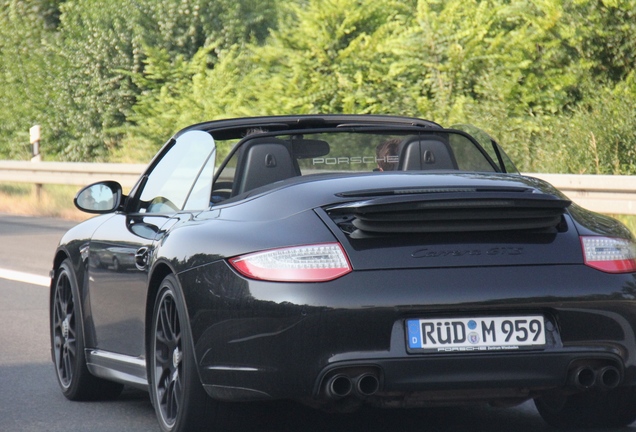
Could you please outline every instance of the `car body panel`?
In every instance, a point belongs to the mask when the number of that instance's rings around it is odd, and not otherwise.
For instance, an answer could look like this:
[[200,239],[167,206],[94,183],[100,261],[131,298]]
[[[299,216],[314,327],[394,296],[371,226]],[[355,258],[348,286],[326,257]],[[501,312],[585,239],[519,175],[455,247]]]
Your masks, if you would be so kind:
[[[90,250],[89,269],[90,278],[88,283],[93,323],[97,334],[96,348],[120,354],[135,356],[145,356],[144,330],[145,326],[145,310],[147,298],[148,268],[136,266],[135,255],[141,250],[152,251],[156,234],[169,218],[164,216],[146,216],[142,218],[130,218],[123,214],[117,214],[97,228],[89,245]],[[99,257],[104,255],[106,250],[115,248],[125,251],[126,255],[132,255],[132,265],[122,271],[112,266],[104,268]],[[126,334],[130,336],[122,338],[121,334]]]

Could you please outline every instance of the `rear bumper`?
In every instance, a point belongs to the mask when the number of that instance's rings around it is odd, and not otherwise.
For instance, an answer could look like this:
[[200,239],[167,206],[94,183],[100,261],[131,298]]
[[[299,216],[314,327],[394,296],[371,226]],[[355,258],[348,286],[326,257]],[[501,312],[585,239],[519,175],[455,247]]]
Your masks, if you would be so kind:
[[[389,398],[407,406],[406,400],[417,395],[431,403],[477,399],[494,401],[503,398],[525,399],[538,396],[543,392],[558,389],[568,392],[574,392],[594,387],[610,388],[619,383],[634,383],[633,369],[627,376],[624,360],[616,348],[587,346],[540,351],[526,351],[507,353],[484,354],[410,355],[405,352],[361,352],[342,353],[339,360],[326,363],[320,370],[314,357],[303,358],[289,353],[275,365],[262,366],[263,361],[268,354],[266,350],[260,351],[263,357],[248,364],[244,361],[237,367],[220,367],[218,362],[200,367],[201,376],[209,394],[216,398],[233,401],[262,399],[309,398],[320,401],[334,401],[349,395],[363,399],[376,398]],[[376,387],[371,384],[372,391],[358,388],[360,379],[369,375],[376,381]],[[610,378],[604,379],[601,374],[610,367],[617,375],[620,381],[613,385]],[[591,382],[576,379],[581,370],[587,370],[594,375]],[[344,379],[349,383],[345,390],[334,389],[334,379]],[[404,332],[396,328],[396,347],[404,341]]]
[[[595,379],[591,385],[604,385],[601,375],[609,367],[619,378],[617,385],[636,384],[635,342],[636,306],[627,289],[634,280],[633,275],[608,275],[580,266],[472,268],[356,272],[326,284],[280,284],[247,280],[238,276],[221,261],[180,275],[188,308],[201,379],[209,395],[222,400],[244,400],[292,398],[325,401],[356,393],[359,377],[371,375],[378,381],[370,394],[357,394],[362,398],[402,399],[418,395],[424,400],[528,398],[550,390],[579,391],[587,384],[576,383],[574,376],[583,369]],[[540,312],[553,326],[545,349],[498,352],[408,353],[406,347],[405,320],[409,318]],[[333,392],[334,377],[343,377],[341,391]],[[351,384],[351,392],[347,391],[347,378]]]

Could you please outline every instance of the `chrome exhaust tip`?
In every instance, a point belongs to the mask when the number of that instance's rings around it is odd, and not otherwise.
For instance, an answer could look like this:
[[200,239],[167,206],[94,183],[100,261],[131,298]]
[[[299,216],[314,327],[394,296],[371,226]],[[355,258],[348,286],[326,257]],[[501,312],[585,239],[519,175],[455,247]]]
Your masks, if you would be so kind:
[[588,389],[593,387],[596,383],[596,371],[588,366],[584,366],[574,369],[570,374],[570,382],[576,387],[580,389]]
[[616,387],[620,384],[621,380],[621,376],[620,372],[616,367],[612,366],[607,366],[600,369],[598,373],[599,379],[599,385],[603,388],[607,389],[611,389]]
[[342,398],[347,396],[351,393],[353,389],[353,385],[351,380],[348,376],[343,374],[339,374],[332,377],[328,380],[325,387],[327,396],[333,399],[337,399]]
[[378,391],[380,386],[379,380],[376,375],[370,374],[363,374],[356,378],[355,385],[356,391],[359,395],[364,396],[370,396],[374,394]]

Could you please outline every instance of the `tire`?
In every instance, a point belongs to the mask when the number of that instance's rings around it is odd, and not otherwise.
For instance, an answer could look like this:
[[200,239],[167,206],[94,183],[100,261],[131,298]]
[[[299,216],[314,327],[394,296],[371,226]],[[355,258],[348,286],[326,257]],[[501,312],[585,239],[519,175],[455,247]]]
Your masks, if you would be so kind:
[[55,367],[57,380],[64,395],[68,399],[78,401],[116,398],[121,392],[124,385],[98,378],[90,374],[86,365],[84,336],[83,325],[78,286],[70,261],[66,259],[56,271],[50,305],[50,328],[53,362]]
[[173,275],[168,275],[162,282],[154,303],[150,333],[149,370],[150,397],[161,429],[166,432],[175,432],[209,430],[212,424],[216,425],[216,413],[221,407],[204,392],[197,370],[191,336],[183,302],[178,290],[178,283]]
[[548,424],[561,429],[588,428],[618,428],[626,426],[636,421],[636,387],[628,386],[605,391],[599,390],[592,390],[565,397],[546,397],[535,400],[535,404],[541,416]]

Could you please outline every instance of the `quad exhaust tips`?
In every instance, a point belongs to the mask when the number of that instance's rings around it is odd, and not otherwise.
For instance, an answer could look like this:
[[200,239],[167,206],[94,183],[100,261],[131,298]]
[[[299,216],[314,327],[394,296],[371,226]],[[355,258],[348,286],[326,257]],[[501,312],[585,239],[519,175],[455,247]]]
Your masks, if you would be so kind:
[[376,372],[361,372],[353,370],[347,372],[346,370],[335,374],[326,379],[323,386],[323,391],[326,396],[331,399],[338,399],[353,395],[359,398],[369,397],[375,394],[380,388],[380,378]]
[[[331,400],[336,400],[348,397],[354,397],[358,399],[363,399],[373,396],[381,389],[382,379],[380,370],[373,367],[354,367],[334,370],[327,374],[321,383],[320,390],[321,395]],[[568,386],[581,390],[597,389],[602,390],[608,390],[618,387],[624,379],[621,369],[607,360],[588,360],[586,361],[578,361],[569,368],[568,375]]]
[[587,365],[583,365],[572,369],[569,374],[569,380],[570,384],[579,389],[584,390],[593,388],[610,389],[617,387],[620,383],[622,379],[620,370],[614,366],[608,365],[601,367],[595,367]]

